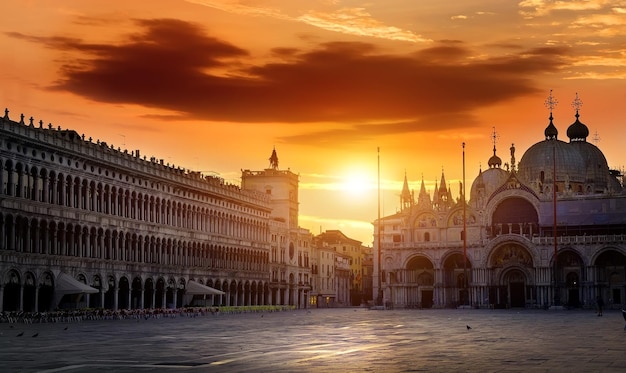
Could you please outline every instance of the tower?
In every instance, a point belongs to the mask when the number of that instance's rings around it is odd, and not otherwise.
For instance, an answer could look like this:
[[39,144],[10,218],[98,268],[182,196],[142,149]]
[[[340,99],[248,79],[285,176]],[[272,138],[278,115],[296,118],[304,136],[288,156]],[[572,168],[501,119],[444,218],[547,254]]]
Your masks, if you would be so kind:
[[281,221],[287,223],[290,229],[298,227],[298,218],[299,210],[298,197],[299,175],[295,174],[289,170],[281,170],[278,168],[279,160],[275,147],[269,159],[270,163],[269,167],[261,171],[242,170],[241,183],[241,188],[247,190],[255,190],[265,194],[270,198],[272,209],[271,215],[272,219]]

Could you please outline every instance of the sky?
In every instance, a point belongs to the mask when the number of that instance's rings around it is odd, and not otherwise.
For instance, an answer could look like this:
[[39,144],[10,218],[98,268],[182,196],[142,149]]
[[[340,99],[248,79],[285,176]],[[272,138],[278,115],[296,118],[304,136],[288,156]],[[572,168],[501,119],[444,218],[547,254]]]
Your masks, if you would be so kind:
[[604,152],[611,169],[624,170],[623,142],[626,132],[626,1],[490,0],[477,1],[407,0],[253,0],[51,1],[3,0],[0,5],[0,48],[0,106],[6,107],[13,121],[22,113],[28,118],[66,128],[107,143],[184,168],[222,177],[227,183],[240,184],[241,170],[267,169],[272,149],[276,148],[280,168],[300,175],[300,225],[315,234],[335,228],[371,247],[374,219],[398,212],[404,177],[417,196],[423,180],[430,195],[444,173],[454,198],[458,198],[464,169],[468,187],[493,153],[494,139],[498,156],[510,163],[510,145],[515,144],[517,163],[529,146],[543,140],[550,113],[545,103],[551,93],[557,104],[552,111],[560,139],[567,141],[566,129],[575,119],[572,104],[577,94],[581,102],[579,119],[589,127],[591,140]]

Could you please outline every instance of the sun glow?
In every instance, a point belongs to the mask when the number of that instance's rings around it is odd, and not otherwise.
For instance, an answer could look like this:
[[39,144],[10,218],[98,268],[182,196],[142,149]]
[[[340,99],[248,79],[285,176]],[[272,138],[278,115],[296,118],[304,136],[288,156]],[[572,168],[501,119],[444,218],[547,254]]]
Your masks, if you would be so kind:
[[376,180],[365,170],[352,170],[341,176],[338,185],[339,189],[352,196],[358,197],[362,197],[369,191],[376,188]]

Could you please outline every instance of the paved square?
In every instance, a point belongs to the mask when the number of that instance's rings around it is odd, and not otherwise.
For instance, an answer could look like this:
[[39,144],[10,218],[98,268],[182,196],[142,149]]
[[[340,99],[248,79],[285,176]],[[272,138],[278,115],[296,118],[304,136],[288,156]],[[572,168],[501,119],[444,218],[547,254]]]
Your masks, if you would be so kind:
[[425,372],[470,371],[493,372],[619,372],[626,371],[626,332],[620,311],[606,311],[603,317],[597,317],[593,311],[495,310],[395,310],[378,311],[352,308],[300,310],[284,312],[149,319],[86,321],[78,323],[16,324],[0,324],[0,359],[2,372],[168,372],[330,372]]

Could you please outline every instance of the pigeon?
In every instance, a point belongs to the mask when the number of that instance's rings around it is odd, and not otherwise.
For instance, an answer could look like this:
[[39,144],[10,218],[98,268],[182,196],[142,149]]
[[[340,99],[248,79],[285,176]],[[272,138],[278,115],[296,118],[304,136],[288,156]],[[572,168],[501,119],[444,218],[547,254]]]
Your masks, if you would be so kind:
[[40,334],[38,332],[34,334],[33,333],[32,337],[36,337]]
[[468,325],[466,325],[467,330],[473,329]]
[[23,336],[24,332],[21,332],[17,334],[17,337],[19,337]]
[[64,330],[68,330],[68,326],[67,325],[64,329]]

